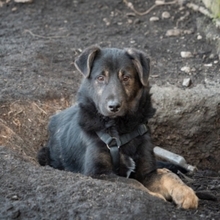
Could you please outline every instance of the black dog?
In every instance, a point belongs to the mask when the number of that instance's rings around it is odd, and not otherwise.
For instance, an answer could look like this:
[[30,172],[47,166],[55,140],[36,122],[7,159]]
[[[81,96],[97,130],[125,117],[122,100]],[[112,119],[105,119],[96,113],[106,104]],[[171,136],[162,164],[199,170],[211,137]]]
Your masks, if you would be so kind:
[[198,199],[192,189],[187,186],[174,174],[166,169],[157,169],[156,162],[153,151],[149,130],[146,126],[149,118],[153,116],[155,111],[152,107],[149,83],[150,61],[144,53],[134,49],[129,49],[101,48],[97,46],[92,46],[84,51],[75,62],[77,69],[84,75],[84,79],[78,92],[76,105],[69,108],[52,117],[49,126],[49,133],[50,137],[47,146],[41,149],[38,154],[38,160],[41,165],[49,165],[58,169],[81,173],[86,175],[95,176],[104,174],[109,175],[116,174],[123,177],[129,177],[137,180],[152,192],[151,194],[168,200],[172,199],[179,207],[188,208],[196,208],[198,204]]

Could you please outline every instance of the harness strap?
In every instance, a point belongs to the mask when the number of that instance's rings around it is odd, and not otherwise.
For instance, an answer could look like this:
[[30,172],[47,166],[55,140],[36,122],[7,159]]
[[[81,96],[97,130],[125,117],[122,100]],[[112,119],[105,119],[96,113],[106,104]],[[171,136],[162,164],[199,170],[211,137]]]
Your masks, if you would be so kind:
[[129,133],[119,136],[119,138],[113,137],[111,136],[107,133],[103,131],[100,131],[96,132],[100,139],[105,143],[107,147],[110,151],[111,156],[113,165],[113,168],[114,172],[118,173],[119,170],[120,160],[119,148],[123,145],[129,142],[133,139],[146,133],[148,130],[147,126],[144,124],[140,124],[136,129]]
[[117,174],[118,174],[120,165],[120,160],[119,147],[117,146],[113,146],[115,147],[110,147],[110,151],[113,167],[113,171]]
[[120,138],[122,144],[120,145],[123,145],[129,142],[133,139],[139,136],[141,136],[147,132],[148,130],[147,126],[144,124],[140,124],[136,129],[131,132],[130,133],[121,135]]

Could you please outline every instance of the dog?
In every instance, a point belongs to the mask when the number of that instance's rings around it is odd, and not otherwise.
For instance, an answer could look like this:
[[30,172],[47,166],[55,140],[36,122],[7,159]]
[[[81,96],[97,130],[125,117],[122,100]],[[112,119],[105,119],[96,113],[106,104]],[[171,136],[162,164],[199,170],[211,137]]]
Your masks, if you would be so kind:
[[41,166],[48,165],[57,169],[71,171],[75,173],[80,173],[94,177],[103,175],[112,176],[117,176],[135,179],[142,184],[148,193],[168,201],[171,200],[179,207],[184,209],[197,208],[198,204],[198,198],[193,190],[182,182],[178,176],[166,168],[157,169],[157,165],[153,150],[150,131],[147,125],[149,119],[154,115],[155,111],[152,105],[151,98],[149,81],[150,67],[150,59],[145,53],[135,49],[102,48],[98,46],[91,46],[83,51],[79,57],[75,60],[75,65],[77,69],[84,77],[77,94],[77,101],[75,105],[51,117],[49,124],[49,139],[47,145],[38,151],[38,160]]

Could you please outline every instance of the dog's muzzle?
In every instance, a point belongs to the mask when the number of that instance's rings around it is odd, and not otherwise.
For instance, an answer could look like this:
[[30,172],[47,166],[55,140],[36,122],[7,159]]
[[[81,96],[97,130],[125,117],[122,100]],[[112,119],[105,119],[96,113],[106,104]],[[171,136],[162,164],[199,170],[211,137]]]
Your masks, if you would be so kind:
[[109,102],[108,100],[107,107],[108,111],[111,112],[116,113],[120,111],[121,107],[121,105],[118,101],[114,100],[110,100]]

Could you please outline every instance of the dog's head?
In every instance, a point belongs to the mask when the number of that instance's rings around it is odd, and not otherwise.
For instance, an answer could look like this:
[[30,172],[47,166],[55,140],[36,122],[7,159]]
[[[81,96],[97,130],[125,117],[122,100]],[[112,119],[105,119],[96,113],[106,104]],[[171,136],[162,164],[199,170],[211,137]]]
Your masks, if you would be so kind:
[[134,112],[136,111],[144,88],[148,87],[148,81],[150,69],[150,60],[143,52],[133,49],[124,49],[124,50],[113,48],[101,48],[97,46],[93,46],[88,48],[76,59],[75,64],[76,68],[82,73],[85,79],[82,85],[87,94],[84,95],[91,97],[99,113],[105,116],[112,118],[125,115],[129,112]]

